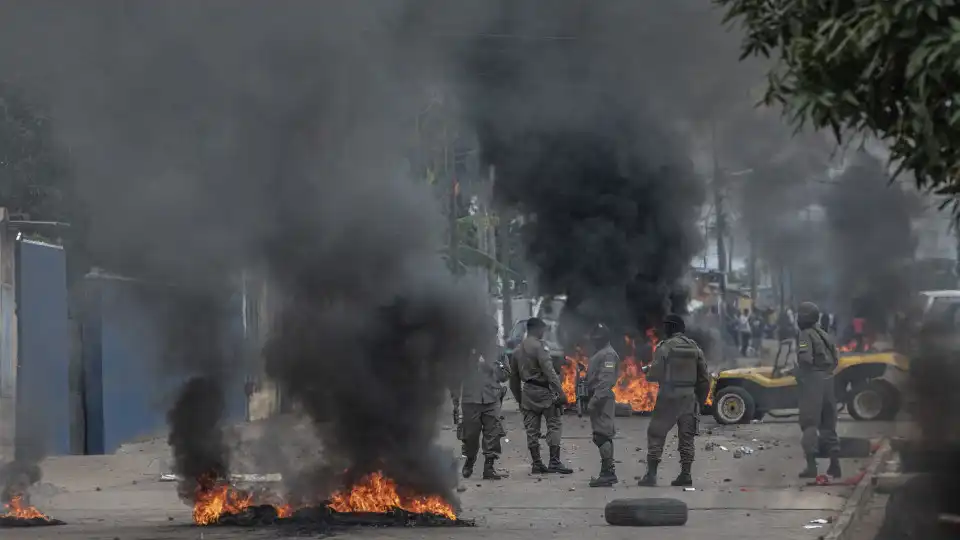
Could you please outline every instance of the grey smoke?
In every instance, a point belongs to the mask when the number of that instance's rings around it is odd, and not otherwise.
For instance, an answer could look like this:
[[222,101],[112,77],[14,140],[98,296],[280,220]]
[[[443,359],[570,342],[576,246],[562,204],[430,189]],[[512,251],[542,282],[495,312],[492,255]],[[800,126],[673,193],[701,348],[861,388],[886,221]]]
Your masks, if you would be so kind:
[[[453,480],[431,443],[441,389],[460,369],[463,348],[483,341],[480,301],[450,282],[436,254],[443,228],[433,198],[401,172],[427,86],[452,84],[463,111],[483,114],[488,126],[468,115],[467,128],[502,137],[531,133],[567,148],[583,140],[586,153],[569,156],[571,185],[587,188],[584,175],[599,169],[617,194],[618,189],[634,204],[598,231],[627,259],[628,275],[601,275],[595,291],[606,301],[612,292],[627,292],[629,317],[652,317],[666,309],[672,286],[695,246],[689,217],[702,194],[669,134],[676,126],[647,114],[647,110],[710,112],[734,61],[737,43],[718,25],[719,17],[700,2],[610,2],[374,1],[246,0],[197,2],[5,0],[0,29],[0,72],[50,105],[62,144],[69,150],[87,218],[82,239],[91,263],[177,286],[174,308],[159,315],[174,347],[171,354],[208,392],[185,386],[171,418],[179,470],[220,474],[227,457],[217,434],[218,414],[181,422],[189,403],[208,398],[212,412],[217,408],[216,382],[238,374],[237,358],[219,352],[220,329],[197,337],[176,324],[195,320],[201,328],[217,328],[224,289],[242,268],[270,278],[282,300],[266,362],[268,370],[313,419],[331,449],[319,470],[346,463],[357,475],[378,466],[419,488],[448,492]],[[535,50],[540,43],[525,36],[561,37],[569,29],[587,38],[574,55],[574,66],[591,83],[573,94],[536,87],[578,76],[562,67],[564,55],[549,52],[540,66],[521,53],[518,97],[545,100],[527,115],[517,103],[487,104],[475,93],[484,86],[463,77],[463,53],[488,46],[471,39],[478,33],[511,33]],[[514,165],[522,171],[549,157],[537,154]],[[559,112],[579,97],[568,121],[557,124]],[[531,208],[530,193],[505,200]],[[727,51],[731,61],[724,68],[712,62]],[[538,185],[506,177],[520,188]],[[562,269],[548,260],[540,268]]]
[[[495,34],[503,28],[520,35],[539,35],[544,39],[493,44],[481,36],[466,53],[460,94],[468,118],[477,128],[486,162],[497,166],[496,194],[503,205],[514,207],[528,218],[523,230],[527,256],[537,269],[540,293],[568,295],[563,319],[569,329],[578,318],[635,330],[657,326],[665,313],[686,310],[685,302],[677,302],[676,288],[701,244],[696,224],[704,192],[676,132],[677,125],[652,113],[652,105],[663,97],[663,86],[652,83],[659,65],[639,66],[627,50],[644,55],[643,39],[614,21],[619,15],[635,23],[654,10],[615,2],[619,9],[562,1],[549,26],[517,9],[490,23],[488,34]],[[566,36],[555,41],[543,36]]]
[[[119,272],[171,284],[177,291],[156,315],[170,343],[167,360],[190,376],[169,414],[176,470],[188,476],[180,494],[189,501],[201,475],[226,476],[229,458],[220,428],[225,380],[243,373],[239,360],[221,351],[226,289],[244,268],[268,277],[282,300],[271,345],[266,352],[267,368],[288,396],[302,405],[326,440],[323,466],[345,464],[353,476],[381,469],[409,488],[453,497],[454,473],[433,443],[444,387],[454,380],[477,337],[485,304],[464,285],[453,284],[438,254],[444,226],[428,189],[403,173],[404,153],[436,65],[417,40],[423,22],[404,3],[362,2],[338,3],[290,1],[177,3],[100,1],[82,4],[8,2],[0,29],[0,67],[49,103],[62,144],[69,148],[88,219],[82,241],[90,262]],[[58,40],[35,40],[40,35],[58,35]]]
[[912,228],[912,219],[916,217],[922,208],[916,194],[904,190],[899,183],[890,183],[889,176],[880,161],[860,153],[838,179],[835,188],[825,193],[824,201],[832,249],[831,254],[837,277],[836,297],[840,311],[850,316],[865,317],[874,329],[886,330],[889,319],[899,310],[905,310],[912,299],[911,268],[917,244]]

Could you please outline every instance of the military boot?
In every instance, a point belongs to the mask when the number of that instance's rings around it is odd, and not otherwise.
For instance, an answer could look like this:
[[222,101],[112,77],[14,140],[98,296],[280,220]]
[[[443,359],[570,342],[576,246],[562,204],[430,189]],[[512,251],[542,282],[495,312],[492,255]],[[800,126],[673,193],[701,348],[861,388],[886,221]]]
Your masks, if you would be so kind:
[[601,460],[601,466],[599,475],[595,478],[591,478],[589,485],[591,487],[611,487],[618,482],[615,472],[614,463],[613,459],[606,458]]
[[532,461],[531,474],[544,474],[549,472],[547,468],[543,463],[541,459],[539,446],[530,448],[530,453]]
[[833,478],[841,478],[842,474],[841,466],[838,458],[834,456],[830,458],[830,463],[828,468],[826,474]]
[[692,480],[691,471],[692,463],[681,463],[681,472],[675,480],[671,482],[671,485],[677,487],[685,487],[692,486]]
[[489,456],[485,458],[483,471],[482,478],[486,480],[499,480],[504,477],[495,469],[495,457]]
[[806,468],[798,474],[799,478],[803,478],[807,479],[812,478],[816,478],[818,474],[818,468],[815,456],[811,455],[806,455]]
[[560,445],[549,447],[550,454],[550,458],[547,470],[549,473],[572,474],[573,470],[565,466],[560,460]]
[[657,484],[657,471],[659,463],[659,460],[648,459],[646,475],[639,481],[638,485],[642,487],[655,487]]
[[476,456],[466,458],[462,470],[462,474],[463,478],[468,478],[472,475],[474,470],[474,466],[476,462]]

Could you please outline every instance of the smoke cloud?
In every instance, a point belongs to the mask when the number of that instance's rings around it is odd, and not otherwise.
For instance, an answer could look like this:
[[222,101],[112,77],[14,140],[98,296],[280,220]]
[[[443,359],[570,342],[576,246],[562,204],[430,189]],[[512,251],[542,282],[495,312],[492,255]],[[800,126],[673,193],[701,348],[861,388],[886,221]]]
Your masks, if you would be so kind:
[[[527,256],[537,269],[540,293],[567,295],[565,324],[580,318],[637,330],[657,325],[667,311],[685,311],[685,302],[671,306],[670,298],[701,244],[696,222],[705,193],[668,122],[651,114],[648,108],[655,94],[646,78],[630,75],[633,60],[622,55],[631,45],[631,37],[616,25],[608,26],[614,14],[601,9],[557,16],[551,35],[571,36],[564,40],[514,43],[510,46],[485,47],[482,38],[467,57],[462,96],[468,117],[477,128],[486,161],[496,166],[495,192],[501,203],[518,209],[528,219],[523,228]],[[516,33],[530,32],[525,19],[509,20]]]
[[[79,5],[63,2],[11,3],[0,26],[0,67],[50,105],[61,143],[69,147],[86,216],[81,244],[91,264],[172,285],[177,291],[156,314],[170,343],[167,364],[190,376],[168,416],[176,470],[187,477],[180,493],[188,502],[202,476],[225,477],[230,458],[220,429],[226,383],[243,372],[239,360],[224,351],[227,293],[242,269],[267,276],[282,300],[272,341],[265,354],[267,371],[316,423],[326,450],[323,465],[347,465],[352,477],[380,468],[407,487],[453,498],[454,472],[439,459],[433,443],[444,387],[456,377],[480,331],[488,330],[483,304],[468,285],[453,283],[439,254],[444,223],[427,188],[403,173],[406,150],[436,64],[418,39],[424,21],[404,3],[279,1],[269,3],[248,1],[181,3],[101,1]],[[40,34],[60,37],[35,43]],[[24,55],[25,43],[36,44]]]
[[832,259],[837,271],[836,298],[840,311],[849,316],[866,318],[872,328],[886,330],[890,318],[911,300],[911,267],[917,243],[912,230],[911,220],[918,215],[921,208],[919,199],[915,194],[905,192],[898,183],[891,183],[881,163],[869,156],[860,154],[838,179],[838,184],[825,194],[824,202],[832,250]]
[[[226,380],[239,374],[238,360],[222,350],[225,292],[242,268],[269,279],[281,301],[265,358],[267,371],[313,420],[324,440],[323,477],[343,465],[357,475],[379,467],[405,485],[448,495],[454,481],[431,443],[443,386],[455,378],[469,349],[483,340],[490,326],[470,288],[452,283],[438,254],[444,227],[432,195],[402,172],[429,86],[451,84],[468,127],[480,137],[485,161],[498,167],[497,197],[527,214],[526,241],[546,292],[566,292],[574,309],[627,326],[649,326],[671,307],[669,299],[698,246],[696,221],[703,191],[673,134],[678,125],[663,118],[697,103],[693,116],[714,113],[715,96],[738,93],[739,83],[727,87],[738,45],[703,2],[534,2],[492,1],[323,2],[297,0],[212,0],[200,3],[100,0],[84,2],[7,0],[0,26],[0,71],[50,106],[61,143],[69,150],[83,209],[81,251],[93,265],[174,285],[178,292],[158,316],[171,344],[168,363],[192,376],[169,415],[177,470],[189,476],[224,474],[229,458],[218,428]],[[196,418],[186,413],[195,406],[209,411]],[[713,61],[724,55],[732,60],[722,68]]]

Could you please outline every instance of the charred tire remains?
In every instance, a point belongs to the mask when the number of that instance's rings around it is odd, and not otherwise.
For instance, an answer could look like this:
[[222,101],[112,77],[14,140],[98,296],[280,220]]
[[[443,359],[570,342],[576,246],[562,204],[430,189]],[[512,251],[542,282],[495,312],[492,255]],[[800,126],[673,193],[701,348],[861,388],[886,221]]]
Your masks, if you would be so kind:
[[31,527],[54,526],[65,525],[65,522],[56,519],[36,518],[0,517],[0,528],[20,528]]
[[657,527],[662,526],[681,526],[686,524],[688,517],[688,507],[683,501],[666,498],[637,498],[633,499],[620,499],[614,500],[607,504],[604,511],[604,517],[608,524],[615,526]]
[[847,396],[846,407],[850,415],[855,419],[861,421],[892,420],[899,411],[900,401],[898,392],[889,384],[881,380],[871,380],[856,383]]
[[713,402],[713,415],[717,422],[724,425],[748,423],[756,417],[756,405],[753,397],[745,388],[738,386],[726,386],[718,392]]
[[298,510],[288,517],[280,517],[275,507],[267,505],[249,507],[242,512],[222,515],[214,524],[220,526],[254,527],[259,526],[273,526],[290,527],[305,531],[321,531],[349,527],[471,527],[476,525],[472,520],[450,519],[444,516],[428,513],[415,513],[397,509],[387,512],[336,512],[327,507],[309,507]]

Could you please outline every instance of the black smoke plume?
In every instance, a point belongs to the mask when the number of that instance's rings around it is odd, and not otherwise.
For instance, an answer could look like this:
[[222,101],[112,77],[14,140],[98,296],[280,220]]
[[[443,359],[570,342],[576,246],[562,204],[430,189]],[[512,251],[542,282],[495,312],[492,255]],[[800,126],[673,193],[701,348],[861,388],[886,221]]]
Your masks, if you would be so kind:
[[230,369],[237,369],[227,359],[234,356],[230,354],[228,334],[225,330],[229,315],[228,310],[228,295],[218,296],[218,289],[212,288],[202,292],[192,292],[175,289],[167,291],[167,301],[153,312],[166,340],[165,365],[177,367],[177,372],[190,374],[189,379],[181,386],[167,416],[170,429],[168,440],[173,456],[173,470],[181,478],[178,488],[182,500],[192,501],[199,490],[209,489],[217,482],[228,478],[231,451],[225,441],[222,423],[225,417],[225,382],[230,380]]
[[913,260],[917,244],[912,229],[912,219],[917,216],[921,206],[915,194],[905,192],[898,183],[891,183],[881,163],[872,157],[862,154],[841,174],[834,189],[825,192],[824,203],[826,210],[833,266],[837,280],[834,294],[839,312],[848,317],[863,317],[874,330],[885,331],[897,311],[905,310],[912,297],[910,264]]
[[599,320],[624,329],[643,329],[657,325],[668,311],[685,312],[686,302],[670,303],[700,244],[697,221],[704,190],[683,150],[672,137],[668,123],[648,113],[648,94],[633,76],[619,79],[611,74],[630,71],[615,37],[606,42],[588,30],[568,42],[553,44],[521,44],[505,49],[477,49],[470,58],[463,100],[478,133],[485,161],[496,166],[495,192],[502,204],[515,207],[528,219],[523,229],[527,256],[539,271],[538,282],[541,294],[567,294],[564,321],[569,327],[577,318],[591,323]]
[[[439,254],[445,224],[425,183],[405,173],[405,152],[434,77],[432,53],[420,47],[425,20],[405,2],[217,1],[184,4],[148,1],[99,0],[78,4],[54,1],[6,3],[0,27],[0,68],[49,103],[60,141],[69,148],[86,217],[80,242],[91,265],[167,284],[179,290],[156,315],[171,343],[168,363],[189,379],[169,414],[176,470],[187,476],[180,492],[189,502],[202,475],[224,476],[230,459],[220,431],[222,400],[229,378],[244,374],[241,359],[219,352],[225,336],[222,317],[231,310],[224,292],[244,269],[270,280],[272,298],[282,298],[265,362],[285,393],[313,417],[323,437],[325,466],[335,462],[357,475],[380,468],[407,487],[452,496],[455,476],[432,443],[444,387],[452,382],[488,323],[478,324],[485,306],[466,286],[452,283]],[[36,41],[36,35],[56,35],[63,39]]]

